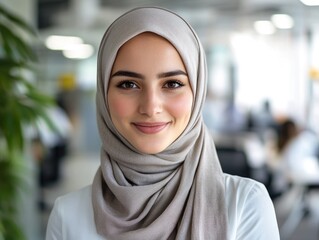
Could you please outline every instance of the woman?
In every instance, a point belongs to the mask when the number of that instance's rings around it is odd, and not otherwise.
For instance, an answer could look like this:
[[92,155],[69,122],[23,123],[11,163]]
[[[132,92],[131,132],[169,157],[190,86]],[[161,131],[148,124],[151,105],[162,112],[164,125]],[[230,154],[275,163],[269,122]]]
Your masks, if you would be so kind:
[[48,224],[47,239],[124,239],[261,239],[279,239],[277,225],[273,207],[265,188],[255,181],[223,174],[218,160],[213,142],[202,120],[201,111],[205,98],[207,75],[204,51],[194,31],[183,19],[170,11],[158,8],[139,8],[128,12],[119,18],[108,28],[101,42],[98,59],[97,112],[97,121],[102,142],[101,155],[101,165],[91,186],[59,198],[56,202]]
[[314,170],[318,168],[318,160],[319,140],[317,135],[312,130],[299,126],[295,120],[289,117],[278,124],[276,146],[271,149],[268,165],[272,173],[272,179],[270,187],[268,191],[273,199],[278,198],[288,191],[291,187],[295,187],[293,182],[298,182],[298,188],[301,182],[305,183],[308,181],[309,185],[312,180],[317,178],[318,173]]

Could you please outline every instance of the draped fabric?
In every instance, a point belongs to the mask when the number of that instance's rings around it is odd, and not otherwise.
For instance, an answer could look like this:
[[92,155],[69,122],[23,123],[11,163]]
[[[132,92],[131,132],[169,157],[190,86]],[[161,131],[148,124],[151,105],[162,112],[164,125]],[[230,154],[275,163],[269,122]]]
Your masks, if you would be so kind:
[[[207,79],[207,73],[204,51],[195,32],[180,16],[168,10],[154,7],[143,7],[131,10],[120,17],[108,28],[101,41],[98,57],[96,107],[97,105],[97,122],[102,143],[100,156],[101,163],[93,182],[92,199],[96,229],[99,234],[110,240],[147,239],[176,239],[185,240],[189,239],[204,240],[214,239],[223,240],[227,239],[227,224],[225,202],[224,177],[216,153],[213,141],[202,120],[201,113],[205,98]],[[152,32],[168,40],[178,51],[185,65],[194,96],[192,115],[184,132],[166,149],[158,154],[148,155],[140,152],[118,133],[111,120],[108,109],[107,96],[108,83],[111,70],[118,50],[126,41],[143,32]]]

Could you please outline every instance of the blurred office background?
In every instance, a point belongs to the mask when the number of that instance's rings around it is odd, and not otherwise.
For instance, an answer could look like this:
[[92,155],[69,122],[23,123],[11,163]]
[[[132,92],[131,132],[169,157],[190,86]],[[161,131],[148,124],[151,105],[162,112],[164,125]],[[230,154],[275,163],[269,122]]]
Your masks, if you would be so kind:
[[[36,84],[43,91],[56,99],[58,108],[49,111],[53,120],[62,129],[58,137],[43,125],[37,135],[39,142],[33,141],[34,158],[41,154],[44,164],[31,163],[34,173],[32,182],[35,194],[26,194],[24,211],[21,221],[29,240],[43,239],[48,216],[54,201],[58,196],[77,189],[90,183],[99,164],[99,153],[100,143],[95,120],[96,61],[99,42],[110,23],[127,10],[137,6],[154,5],[168,8],[178,13],[191,23],[198,34],[206,50],[209,75],[207,100],[204,109],[204,120],[214,136],[220,160],[225,171],[232,173],[253,178],[265,184],[274,202],[282,239],[319,239],[319,149],[317,145],[319,134],[319,6],[315,6],[310,0],[94,0],[0,0],[3,5],[35,27],[38,32],[38,40],[32,44],[39,58]],[[58,40],[62,36],[62,45]]]

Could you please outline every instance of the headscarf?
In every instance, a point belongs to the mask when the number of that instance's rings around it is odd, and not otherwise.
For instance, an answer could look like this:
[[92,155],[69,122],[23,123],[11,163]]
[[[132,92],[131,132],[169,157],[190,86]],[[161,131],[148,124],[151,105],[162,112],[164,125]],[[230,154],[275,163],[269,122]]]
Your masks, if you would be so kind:
[[[97,86],[96,102],[97,106],[97,121],[102,144],[100,157],[101,163],[93,182],[92,197],[95,225],[99,234],[110,240],[173,239],[185,240],[189,239],[204,240],[214,239],[223,240],[227,239],[227,221],[226,217],[224,179],[213,141],[202,120],[201,113],[205,98],[207,79],[205,53],[196,34],[189,24],[178,15],[168,10],[154,7],[144,7],[131,10],[120,17],[108,28],[102,39],[98,53]],[[168,40],[178,51],[185,65],[194,96],[193,109],[188,125],[181,135],[165,150],[157,154],[144,154],[135,149],[116,129],[111,120],[108,109],[107,92],[110,75],[117,52],[122,45],[130,39],[144,32],[152,32]]]

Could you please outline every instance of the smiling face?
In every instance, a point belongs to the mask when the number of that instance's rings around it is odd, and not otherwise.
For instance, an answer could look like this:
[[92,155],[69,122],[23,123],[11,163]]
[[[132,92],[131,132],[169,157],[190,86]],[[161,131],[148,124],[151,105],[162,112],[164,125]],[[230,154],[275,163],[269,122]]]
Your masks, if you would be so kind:
[[133,145],[138,150],[143,153],[150,154],[155,154],[161,152],[177,139],[186,127],[189,121],[192,109],[193,100],[193,96],[187,73],[182,60],[175,48],[165,39],[157,35],[150,33],[142,33],[131,39],[122,46],[119,50],[113,66],[110,78],[108,90],[108,102],[110,114],[112,121],[119,133]]

